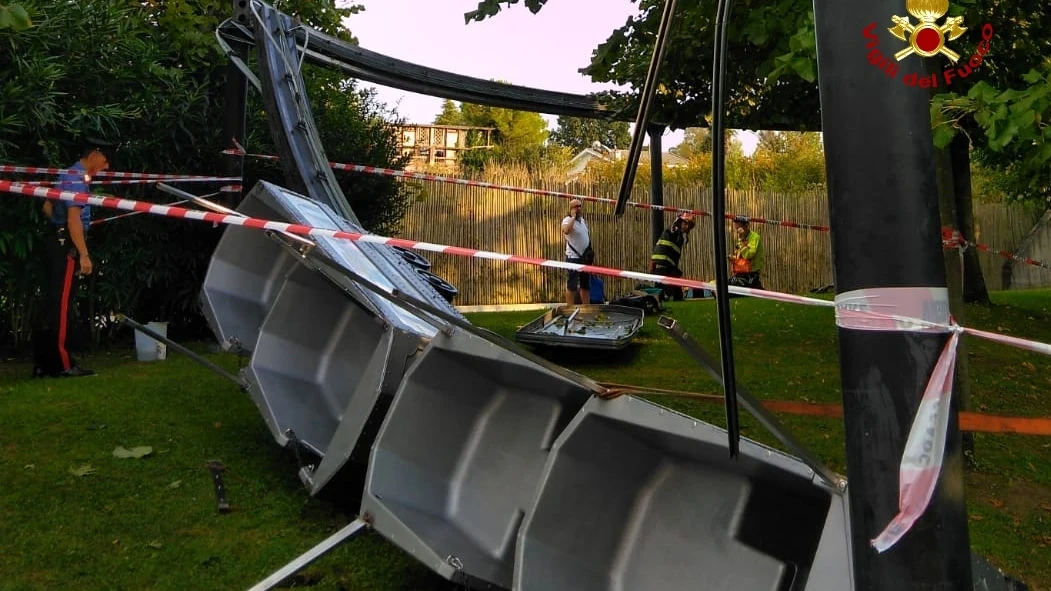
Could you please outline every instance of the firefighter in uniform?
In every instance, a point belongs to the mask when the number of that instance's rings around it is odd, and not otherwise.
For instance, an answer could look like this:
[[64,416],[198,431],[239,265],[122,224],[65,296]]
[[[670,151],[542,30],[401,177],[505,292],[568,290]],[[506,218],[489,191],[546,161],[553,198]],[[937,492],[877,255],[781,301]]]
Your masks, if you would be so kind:
[[760,234],[750,227],[749,218],[738,217],[733,220],[733,227],[735,238],[735,249],[733,254],[729,256],[732,274],[727,284],[756,289],[764,289],[760,279],[760,275],[763,268],[763,247]]
[[[42,207],[48,225],[43,252],[46,271],[46,278],[43,321],[44,325],[36,330],[33,339],[35,377],[77,377],[93,375],[93,371],[79,367],[67,349],[70,319],[70,303],[76,290],[77,276],[92,274],[93,264],[87,244],[87,233],[91,217],[90,206],[49,199]],[[90,144],[78,162],[70,167],[70,172],[62,175],[56,188],[60,190],[90,193],[90,177],[108,168],[109,162],[102,150],[111,146],[99,141],[89,140]]]
[[[688,234],[695,226],[695,220],[692,213],[683,213],[677,217],[670,228],[665,229],[654,247],[650,261],[650,272],[654,274],[673,277],[681,277],[683,274],[679,266],[682,250],[687,241]],[[664,294],[667,298],[679,301],[683,300],[683,289],[679,286],[659,284]]]

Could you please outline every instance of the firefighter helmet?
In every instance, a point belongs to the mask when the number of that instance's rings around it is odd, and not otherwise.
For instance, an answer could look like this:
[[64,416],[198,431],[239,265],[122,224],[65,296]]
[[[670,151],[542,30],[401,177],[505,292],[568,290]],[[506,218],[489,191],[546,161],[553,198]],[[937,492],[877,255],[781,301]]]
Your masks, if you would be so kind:
[[679,227],[682,232],[690,232],[695,226],[695,215],[689,212],[679,214],[674,224]]

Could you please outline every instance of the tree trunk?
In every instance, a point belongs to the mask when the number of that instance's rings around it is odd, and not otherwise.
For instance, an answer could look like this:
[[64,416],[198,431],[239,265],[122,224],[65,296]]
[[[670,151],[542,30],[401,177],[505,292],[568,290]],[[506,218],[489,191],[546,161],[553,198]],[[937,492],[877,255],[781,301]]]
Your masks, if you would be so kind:
[[[957,133],[949,147],[952,166],[952,176],[955,207],[955,224],[949,224],[960,231],[966,239],[975,241],[970,169],[970,141],[964,133]],[[963,289],[963,301],[968,303],[990,304],[989,296],[979,262],[976,248],[967,248],[964,254]]]
[[[958,228],[957,223],[960,218],[957,197],[961,192],[957,185],[958,178],[950,149],[935,149],[935,163],[938,192],[939,210],[941,225]],[[966,274],[961,264],[961,253],[959,249],[943,249],[946,272],[946,285],[948,289],[950,312],[958,324],[964,324],[964,313]],[[956,371],[954,376],[952,400],[958,410],[970,410],[969,362],[965,341],[961,340],[958,345]],[[965,458],[972,458],[974,453],[974,442],[973,433],[963,431],[961,444]],[[968,173],[966,180],[969,184],[970,177]],[[982,273],[979,267],[978,272],[980,278]],[[969,196],[969,187],[965,188]]]

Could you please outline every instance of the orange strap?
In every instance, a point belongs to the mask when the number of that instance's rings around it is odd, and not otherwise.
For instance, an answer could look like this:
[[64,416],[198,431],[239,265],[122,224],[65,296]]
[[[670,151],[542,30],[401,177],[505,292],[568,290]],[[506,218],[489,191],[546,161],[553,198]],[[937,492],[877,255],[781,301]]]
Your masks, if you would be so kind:
[[[1006,417],[970,412],[959,412],[960,430],[975,432],[1000,433],[1009,433],[1025,435],[1051,436],[1051,418]],[[841,404],[835,403],[812,403],[797,401],[764,401],[763,405],[769,410],[788,414],[834,418],[842,418],[843,412]],[[602,382],[602,386],[613,389],[616,395],[632,392],[647,394],[674,395],[712,402],[723,403],[723,396],[681,391],[647,388]]]

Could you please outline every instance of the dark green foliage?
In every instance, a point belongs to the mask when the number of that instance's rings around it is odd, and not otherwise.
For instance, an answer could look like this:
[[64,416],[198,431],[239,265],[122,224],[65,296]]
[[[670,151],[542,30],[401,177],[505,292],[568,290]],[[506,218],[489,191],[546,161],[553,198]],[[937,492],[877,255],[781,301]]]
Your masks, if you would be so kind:
[[[229,147],[221,136],[226,62],[214,38],[215,28],[229,15],[231,4],[224,0],[170,0],[165,2],[129,3],[119,0],[54,1],[32,0],[21,3],[33,17],[32,28],[0,28],[0,162],[66,168],[78,159],[85,135],[100,136],[122,144],[110,159],[112,170],[216,175],[222,149]],[[173,337],[210,336],[199,310],[198,295],[210,256],[223,230],[209,224],[138,215],[92,227],[88,243],[97,272],[81,284],[75,307],[81,344],[107,342],[115,336],[118,328],[107,321],[112,313],[124,313],[140,321],[167,320]],[[40,200],[5,194],[0,195],[0,352],[24,346],[34,322],[42,277],[37,249],[48,225],[39,213]],[[369,93],[357,91],[335,74],[307,69],[307,87],[329,159],[390,167],[402,166],[387,114]],[[367,229],[392,233],[411,200],[411,189],[384,178],[340,172],[340,184]],[[360,5],[337,9],[333,0],[318,2],[298,0],[277,3],[279,8],[328,33],[354,41],[339,20],[360,10]],[[269,146],[268,129],[256,91],[251,90],[248,116],[249,142],[253,152],[266,152]],[[174,200],[151,186],[105,186],[96,191],[165,204]],[[260,177],[284,185],[279,169],[249,160],[243,185],[249,190]],[[196,195],[218,190],[218,185],[181,185]],[[95,220],[123,212],[95,209]],[[41,180],[47,177],[4,175],[19,180]]]
[[558,144],[578,151],[592,146],[593,142],[597,141],[609,148],[618,149],[627,149],[631,140],[628,123],[624,121],[611,121],[560,116],[557,121],[558,127],[550,136],[551,141]]

